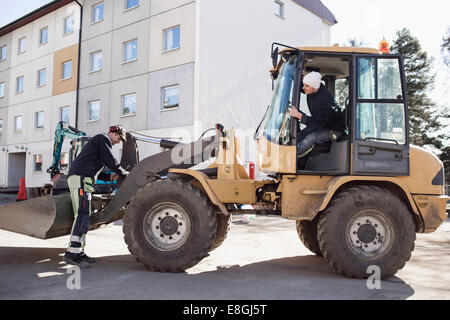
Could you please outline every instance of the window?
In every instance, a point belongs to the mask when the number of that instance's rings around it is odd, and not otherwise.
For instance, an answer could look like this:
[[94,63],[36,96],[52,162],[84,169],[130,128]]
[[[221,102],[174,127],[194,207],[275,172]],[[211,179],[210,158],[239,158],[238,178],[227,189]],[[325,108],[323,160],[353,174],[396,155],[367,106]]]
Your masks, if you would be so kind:
[[69,123],[70,119],[70,107],[66,106],[68,107],[64,107],[60,108],[60,121],[63,121],[65,123]]
[[24,52],[25,52],[26,38],[27,37],[23,37],[18,40],[18,54],[20,54]]
[[92,8],[93,12],[92,13],[92,21],[93,23],[98,22],[102,20],[103,20],[103,16],[104,4],[102,3],[101,3],[94,5]]
[[274,1],[274,10],[275,14],[281,17],[284,17],[284,3],[280,1]]
[[72,33],[74,30],[74,18],[75,17],[71,16],[64,19],[64,35]]
[[372,103],[357,103],[357,138],[360,140],[379,140],[385,143],[393,143],[406,144],[405,113],[404,104]]
[[3,119],[0,119],[0,137],[2,135],[3,131]]
[[22,130],[23,116],[16,116],[14,119],[14,131],[17,132],[21,132]]
[[39,44],[42,45],[47,43],[48,41],[48,27],[45,27],[40,30],[40,39]]
[[399,62],[398,58],[358,58],[357,72],[358,70],[357,86],[358,92],[356,110],[356,128],[357,138],[360,140],[376,141],[385,143],[406,144],[406,126],[405,103],[403,98]]
[[21,76],[16,78],[16,93],[20,93],[24,91],[24,76]]
[[177,108],[179,105],[179,85],[174,85],[176,86],[173,86],[162,88],[162,98],[163,96],[162,103],[162,110]]
[[124,43],[124,62],[126,62],[133,61],[137,59],[137,39],[136,39]]
[[89,111],[88,109],[89,120],[98,120],[100,117],[100,100],[95,100],[97,101],[93,101],[89,102]]
[[62,80],[69,79],[72,77],[72,61],[67,61],[62,64]]
[[0,61],[6,60],[7,50],[7,46],[5,45],[1,47],[0,48]]
[[5,84],[6,83],[2,82],[0,84],[0,98],[4,97]]
[[358,61],[358,99],[402,99],[402,92],[400,72],[398,59],[387,59],[379,58],[381,59],[369,58],[360,58]]
[[134,92],[133,94],[129,94],[125,95],[122,96],[122,115],[124,115],[135,114],[136,110],[136,95]]
[[103,52],[99,51],[90,54],[91,58],[90,70],[91,72],[98,71],[102,69],[102,53]]
[[33,170],[35,172],[42,172],[42,162],[43,162],[42,158],[42,154],[35,154],[33,157],[33,165],[34,163]]
[[46,68],[37,71],[37,86],[40,87],[45,85],[46,83]]
[[61,153],[60,162],[60,171],[64,173],[67,173],[67,171],[69,163],[69,155],[66,151],[66,153]]
[[35,128],[41,129],[39,128],[44,128],[44,124],[45,120],[44,115],[44,111],[40,111],[35,113]]
[[170,28],[163,31],[164,33],[164,51],[167,51],[179,48],[180,46],[180,26],[175,26],[177,27]]
[[138,6],[139,4],[139,0],[125,0],[125,10],[133,8]]

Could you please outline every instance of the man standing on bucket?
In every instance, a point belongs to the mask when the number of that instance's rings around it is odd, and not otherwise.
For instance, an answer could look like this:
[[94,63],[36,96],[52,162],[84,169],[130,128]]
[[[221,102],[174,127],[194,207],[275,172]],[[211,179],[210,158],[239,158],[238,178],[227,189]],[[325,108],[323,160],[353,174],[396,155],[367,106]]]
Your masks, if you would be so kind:
[[87,143],[78,156],[71,164],[68,175],[68,183],[71,195],[74,214],[74,221],[71,234],[70,244],[65,253],[64,257],[64,261],[69,264],[76,265],[82,268],[88,268],[90,263],[96,262],[95,259],[87,256],[84,251],[86,234],[90,227],[91,203],[94,182],[97,175],[105,166],[116,173],[110,176],[110,180],[116,180],[118,176],[123,177],[127,176],[128,172],[122,168],[112,153],[112,146],[122,141],[126,143],[126,132],[122,127],[118,126],[111,126],[107,134],[100,134],[96,135]]

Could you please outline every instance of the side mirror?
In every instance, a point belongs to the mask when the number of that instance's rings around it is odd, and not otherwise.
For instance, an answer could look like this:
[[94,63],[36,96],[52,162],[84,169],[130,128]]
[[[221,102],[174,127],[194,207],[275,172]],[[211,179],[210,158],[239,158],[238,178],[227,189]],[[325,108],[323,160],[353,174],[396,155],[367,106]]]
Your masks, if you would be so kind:
[[278,58],[279,50],[277,46],[275,49],[275,50],[272,51],[272,55],[271,56],[272,60],[273,68],[276,68],[278,63]]

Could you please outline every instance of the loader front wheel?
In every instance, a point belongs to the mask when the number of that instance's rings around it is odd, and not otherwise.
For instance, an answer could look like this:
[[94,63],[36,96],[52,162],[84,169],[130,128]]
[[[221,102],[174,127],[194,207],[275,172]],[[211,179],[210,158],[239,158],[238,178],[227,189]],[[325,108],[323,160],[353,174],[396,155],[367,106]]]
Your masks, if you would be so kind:
[[374,186],[359,186],[347,189],[333,198],[328,207],[320,216],[318,226],[318,239],[320,248],[325,258],[335,270],[349,277],[360,278],[366,278],[376,274],[381,280],[393,275],[404,266],[409,259],[414,248],[415,234],[415,224],[412,216],[405,204],[396,196],[386,189]]
[[123,230],[128,248],[135,258],[149,269],[153,271],[170,272],[181,272],[195,265],[207,255],[214,242],[217,228],[216,217],[209,199],[189,183],[181,180],[167,179],[148,184],[139,190],[131,200],[126,209]]

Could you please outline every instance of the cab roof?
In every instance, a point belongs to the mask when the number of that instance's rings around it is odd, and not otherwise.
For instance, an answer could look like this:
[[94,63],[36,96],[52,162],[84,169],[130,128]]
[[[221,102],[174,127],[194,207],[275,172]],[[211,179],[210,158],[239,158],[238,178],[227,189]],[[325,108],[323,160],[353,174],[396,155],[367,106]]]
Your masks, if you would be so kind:
[[[328,46],[306,47],[296,47],[298,50],[303,51],[325,52],[344,53],[361,53],[376,54],[380,54],[382,53],[378,50],[373,48],[363,47],[346,47],[344,46],[342,47],[338,45],[334,45],[332,46]],[[295,50],[291,48],[287,48],[280,51],[280,55],[286,52],[290,52]]]

